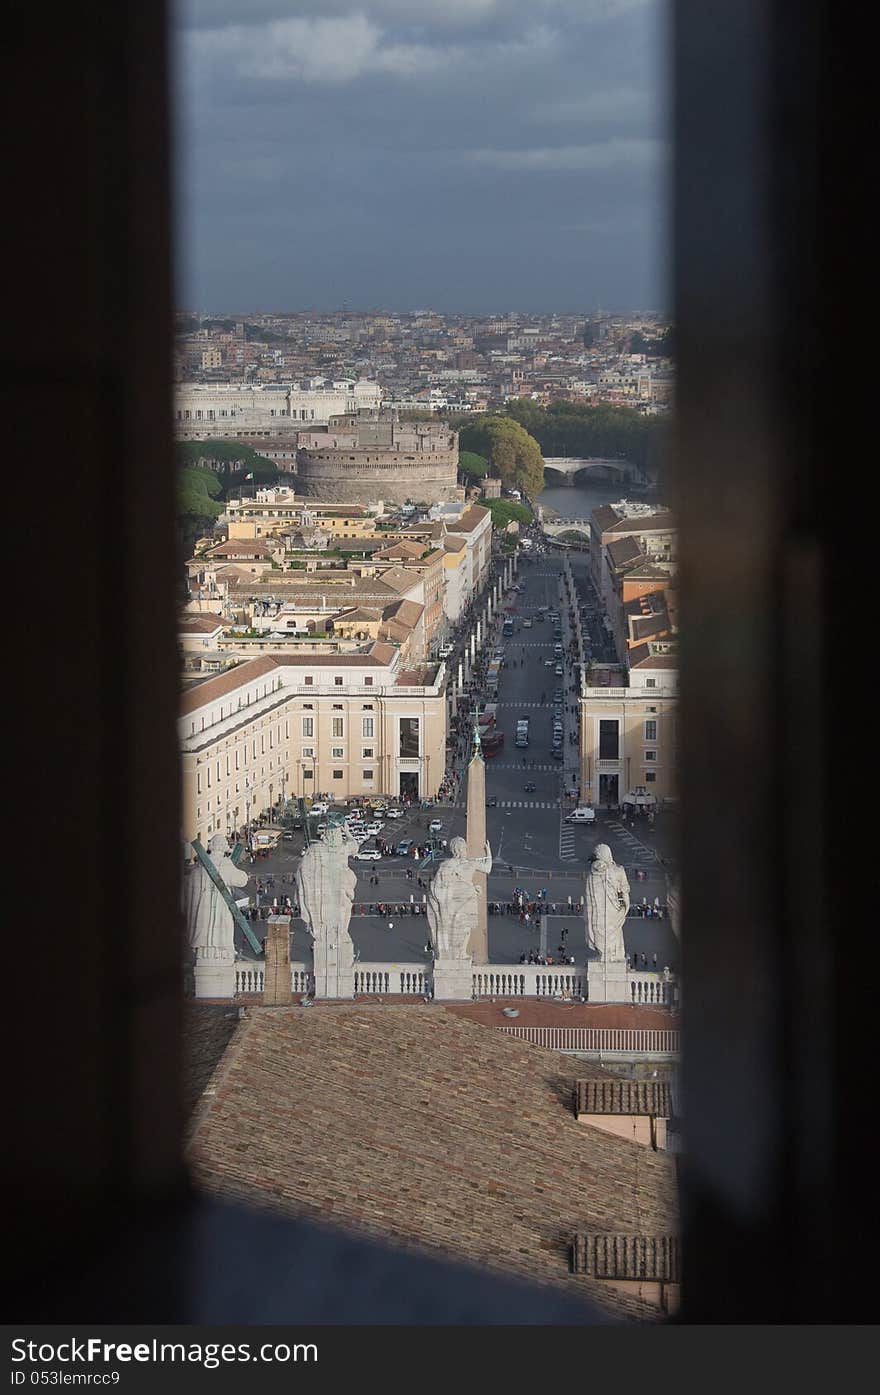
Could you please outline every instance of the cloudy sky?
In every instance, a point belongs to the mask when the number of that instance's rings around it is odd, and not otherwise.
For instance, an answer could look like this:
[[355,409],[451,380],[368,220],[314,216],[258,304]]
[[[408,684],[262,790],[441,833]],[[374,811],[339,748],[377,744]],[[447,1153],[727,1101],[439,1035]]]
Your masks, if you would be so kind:
[[658,309],[666,303],[666,181],[667,177],[666,0],[208,0],[173,0],[175,68],[178,304],[184,308],[218,311],[430,308],[463,313]]

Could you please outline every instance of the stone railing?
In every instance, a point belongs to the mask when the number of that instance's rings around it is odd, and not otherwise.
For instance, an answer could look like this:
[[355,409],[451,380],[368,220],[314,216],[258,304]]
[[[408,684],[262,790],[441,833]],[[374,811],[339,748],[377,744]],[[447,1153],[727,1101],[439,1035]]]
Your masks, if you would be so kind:
[[632,1004],[673,1006],[678,1004],[678,981],[674,978],[665,979],[662,975],[652,972],[636,972],[628,974],[628,980]]
[[291,985],[293,994],[300,994],[311,995],[314,991],[314,980],[311,967],[303,963],[291,963]]
[[[472,972],[472,998],[546,998],[579,1000],[588,998],[587,976],[583,966],[517,965],[483,965]],[[354,967],[354,991],[355,995],[406,996],[431,997],[433,992],[432,966],[422,963],[357,963]],[[635,971],[627,975],[628,996],[625,1001],[638,1005],[674,1008],[680,1006],[680,986],[675,976],[667,979],[656,973]],[[264,989],[265,962],[261,960],[237,961],[234,967],[235,996],[261,994]],[[315,989],[311,966],[300,962],[291,964],[291,987],[294,995],[312,995]]]
[[258,961],[240,961],[235,963],[235,995],[263,993],[264,981],[265,963],[262,959]]
[[583,967],[531,965],[496,966],[488,965],[473,972],[473,998],[502,997],[523,997],[578,998],[586,996],[586,977]]
[[430,970],[426,964],[390,964],[356,962],[354,976],[354,990],[356,994],[403,995],[428,996],[430,991]]
[[[235,965],[235,994],[258,994],[264,991],[265,960],[237,961]],[[310,994],[313,990],[314,982],[311,967],[303,963],[291,963],[291,985],[293,994]]]

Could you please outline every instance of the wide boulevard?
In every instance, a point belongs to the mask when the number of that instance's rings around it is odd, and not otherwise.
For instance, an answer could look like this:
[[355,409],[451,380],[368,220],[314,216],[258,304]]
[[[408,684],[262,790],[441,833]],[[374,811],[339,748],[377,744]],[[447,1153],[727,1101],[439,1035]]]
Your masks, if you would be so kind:
[[[555,959],[560,942],[583,964],[586,947],[582,914],[570,908],[582,896],[587,862],[597,842],[606,842],[629,876],[632,902],[666,902],[665,864],[672,850],[671,814],[658,813],[651,828],[644,819],[633,828],[624,826],[618,813],[599,811],[595,825],[573,826],[564,818],[576,805],[579,780],[578,712],[573,662],[575,617],[563,605],[561,555],[543,552],[519,566],[519,592],[509,592],[483,653],[505,653],[497,699],[497,726],[504,734],[504,747],[486,762],[487,833],[495,862],[488,889],[489,902],[510,902],[521,887],[527,900],[543,899],[557,910],[547,915],[545,948]],[[352,862],[359,878],[350,930],[360,962],[427,963],[428,928],[424,915],[369,913],[379,903],[414,905],[425,902],[423,886],[433,869],[407,858],[387,857],[380,862]],[[455,803],[412,812],[406,819],[387,822],[381,836],[394,844],[407,837],[425,843],[429,819],[440,818],[443,838],[465,833],[466,778],[471,721],[463,716],[459,722],[461,739],[449,752],[449,768],[460,775]],[[628,917],[624,934],[628,953],[645,954],[648,966],[677,968],[677,946],[667,918]],[[517,915],[489,914],[490,961],[511,964],[540,943],[539,918],[523,924]],[[303,847],[299,835],[251,870],[264,884],[260,904],[292,892],[291,880]],[[608,641],[582,554],[571,554],[579,593],[594,610],[588,619],[594,656],[604,659]],[[563,760],[553,758],[553,695],[558,688],[563,692]],[[294,921],[293,956],[307,959],[309,939],[301,922]],[[530,718],[529,747],[524,750],[515,747],[516,722],[521,716]],[[554,639],[554,626],[543,609],[560,611],[561,641]],[[556,676],[554,646],[563,643],[563,676]],[[504,615],[513,617],[514,636],[500,638]],[[483,705],[489,698],[479,686],[472,694]],[[370,875],[379,875],[379,886],[371,885]]]

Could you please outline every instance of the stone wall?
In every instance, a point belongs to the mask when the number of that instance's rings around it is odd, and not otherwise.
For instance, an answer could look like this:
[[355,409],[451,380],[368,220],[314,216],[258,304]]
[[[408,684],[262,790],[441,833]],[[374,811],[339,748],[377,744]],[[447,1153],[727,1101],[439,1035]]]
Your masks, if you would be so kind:
[[436,503],[464,498],[464,492],[457,482],[457,452],[429,451],[404,458],[395,452],[379,452],[371,450],[367,461],[350,460],[351,451],[298,452],[295,488],[298,495],[338,503],[370,504],[380,500],[402,503],[407,501]]

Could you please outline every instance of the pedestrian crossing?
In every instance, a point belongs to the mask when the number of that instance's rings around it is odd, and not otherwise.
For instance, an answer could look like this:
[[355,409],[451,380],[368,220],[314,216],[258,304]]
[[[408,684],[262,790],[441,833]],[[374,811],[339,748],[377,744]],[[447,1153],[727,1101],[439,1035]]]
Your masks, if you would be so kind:
[[520,761],[515,764],[507,763],[499,763],[493,760],[491,769],[496,770],[517,770],[521,772],[550,772],[561,773],[559,764],[530,764],[524,767]]
[[504,809],[546,809],[559,810],[560,806],[558,801],[545,802],[537,801],[499,800],[497,807]]
[[561,861],[569,861],[575,859],[575,834],[574,825],[562,821],[560,824],[559,843],[559,856]]
[[656,853],[633,834],[620,821],[609,821],[608,828],[626,847],[628,857],[632,858],[633,862],[646,866],[656,866],[658,861]]
[[523,708],[521,709],[532,708],[539,709],[543,707],[549,712],[550,709],[546,703],[534,702],[508,702],[502,701],[495,704],[499,709],[504,708]]

